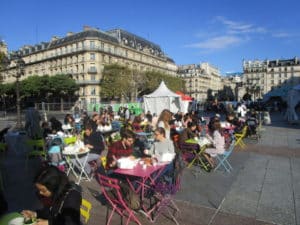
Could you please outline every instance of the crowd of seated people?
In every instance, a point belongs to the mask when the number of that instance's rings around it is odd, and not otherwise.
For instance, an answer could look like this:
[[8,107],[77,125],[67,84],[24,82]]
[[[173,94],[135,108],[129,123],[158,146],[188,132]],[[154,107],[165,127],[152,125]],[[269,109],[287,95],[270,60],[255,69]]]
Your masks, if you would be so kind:
[[[118,165],[118,160],[124,157],[132,157],[149,158],[154,159],[159,162],[164,161],[163,158],[167,153],[171,155],[167,164],[160,176],[170,175],[174,169],[174,162],[176,154],[182,150],[181,147],[187,140],[192,139],[196,140],[201,135],[202,123],[202,119],[193,111],[188,113],[178,112],[174,114],[169,110],[165,109],[158,115],[149,111],[137,115],[133,115],[128,108],[120,108],[116,116],[113,111],[103,110],[99,113],[95,112],[90,116],[86,113],[82,113],[81,118],[81,136],[85,146],[90,150],[89,154],[80,156],[80,162],[95,162],[99,173],[115,177],[113,174]],[[203,155],[212,168],[216,166],[216,162],[215,157],[219,154],[223,154],[226,149],[226,141],[223,129],[221,125],[222,120],[218,114],[209,119],[208,130],[205,137],[211,141],[211,145],[207,146]],[[63,126],[74,127],[76,122],[71,114],[66,114],[63,124],[53,116],[48,122],[42,122],[43,134],[45,138],[50,134],[54,134],[64,131]],[[230,111],[226,116],[225,121],[234,126],[233,132],[239,133],[247,122],[244,121],[254,120],[257,127],[257,121],[255,113],[251,112],[248,118],[239,119],[234,112]],[[154,141],[150,145],[142,138],[138,134],[140,133],[153,133]],[[112,141],[107,141],[104,134],[106,133],[110,134],[110,129],[119,134],[119,139]],[[91,176],[95,172],[95,168],[88,163],[86,163],[84,169],[87,174]],[[123,125],[116,131],[112,129],[112,122],[117,120]],[[107,164],[103,164],[101,159],[105,155]],[[177,135],[177,141],[173,138]]]

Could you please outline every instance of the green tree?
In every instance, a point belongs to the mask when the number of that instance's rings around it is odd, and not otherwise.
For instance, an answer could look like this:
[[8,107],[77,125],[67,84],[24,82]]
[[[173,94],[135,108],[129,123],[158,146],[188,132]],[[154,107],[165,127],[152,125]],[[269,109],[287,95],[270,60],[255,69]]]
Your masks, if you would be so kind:
[[121,96],[123,96],[127,99],[129,99],[130,95],[130,90],[132,79],[132,74],[130,70],[127,67],[116,64],[111,64],[113,65],[105,65],[103,72],[103,76],[101,84],[101,88],[100,95],[107,99],[121,98]]
[[234,95],[233,91],[230,86],[224,86],[224,88],[218,92],[218,99],[221,101],[233,101],[234,99]]
[[143,72],[136,70],[130,70],[128,67],[115,64],[105,66],[103,72],[103,78],[101,84],[101,95],[105,99],[109,100],[111,99],[125,97],[126,101],[133,100],[137,97],[141,97],[145,94],[148,94],[154,91],[159,85],[162,80],[164,80],[167,86],[173,91],[182,90],[183,84],[183,80],[179,78],[163,73],[156,71],[149,71]]
[[146,77],[145,80],[145,86],[143,91],[142,94],[148,94],[152,92],[158,87],[162,80],[163,81],[164,81],[169,89],[175,92],[176,91],[182,91],[184,86],[184,81],[180,78],[175,77],[158,71],[148,71],[144,73]]
[[44,99],[47,97],[47,93],[50,91],[49,84],[49,76],[47,75],[41,76],[33,75],[35,76],[31,76],[26,79],[22,81],[20,86],[21,88],[21,95],[26,98],[40,99]]
[[63,110],[63,106],[64,100],[66,100],[70,101],[72,97],[79,97],[74,94],[79,90],[79,87],[74,80],[70,77],[66,75],[62,74],[58,74],[54,76],[49,76],[49,93],[47,94],[51,94],[53,99],[60,99],[61,105],[61,110]]

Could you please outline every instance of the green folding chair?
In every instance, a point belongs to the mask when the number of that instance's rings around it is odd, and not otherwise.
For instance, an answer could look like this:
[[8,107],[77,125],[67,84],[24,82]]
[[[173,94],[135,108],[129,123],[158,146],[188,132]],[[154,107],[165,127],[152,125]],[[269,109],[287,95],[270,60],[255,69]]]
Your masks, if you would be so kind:
[[44,139],[40,139],[34,140],[35,139],[31,139],[26,141],[26,144],[29,149],[29,151],[27,152],[25,164],[26,168],[28,168],[28,161],[29,157],[39,157],[44,160],[46,160],[47,155],[45,143]]

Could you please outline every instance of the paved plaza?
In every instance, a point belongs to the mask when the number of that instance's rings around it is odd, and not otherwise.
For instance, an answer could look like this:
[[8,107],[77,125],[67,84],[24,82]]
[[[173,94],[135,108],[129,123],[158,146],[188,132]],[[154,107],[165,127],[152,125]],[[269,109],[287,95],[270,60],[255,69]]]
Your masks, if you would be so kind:
[[[243,151],[237,147],[229,159],[234,169],[231,174],[221,171],[207,173],[196,168],[185,169],[182,180],[182,187],[176,196],[176,203],[181,211],[177,218],[180,225],[266,225],[271,224],[294,225],[300,225],[300,126],[287,124],[280,113],[273,113],[272,118],[272,124],[263,127],[262,137],[259,141],[247,140],[247,146]],[[24,154],[26,150],[22,145],[20,140],[16,140],[12,150],[8,152],[5,158],[2,171],[5,183],[5,194],[8,201],[10,211],[19,211],[26,208],[33,209],[39,205],[34,193],[32,178],[39,165],[35,159],[30,159],[28,168],[25,167]],[[105,224],[106,210],[99,186],[94,179],[92,182],[85,181],[81,183],[84,197],[91,201],[93,206],[91,219],[88,224],[95,225]],[[162,214],[155,223],[167,225],[176,223]],[[142,214],[137,214],[143,224],[152,224]],[[120,224],[120,217],[114,216],[112,224]]]

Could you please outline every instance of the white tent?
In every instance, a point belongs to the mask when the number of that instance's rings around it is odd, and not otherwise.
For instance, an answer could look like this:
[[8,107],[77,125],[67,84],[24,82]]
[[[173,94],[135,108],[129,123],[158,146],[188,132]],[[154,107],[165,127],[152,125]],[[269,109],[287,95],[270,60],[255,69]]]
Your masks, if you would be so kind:
[[295,86],[294,85],[293,89],[288,92],[288,98],[287,100],[288,108],[287,108],[285,116],[286,118],[289,122],[293,122],[299,120],[298,116],[295,110],[295,108],[300,101],[300,84]]
[[156,113],[158,115],[165,109],[167,109],[174,113],[180,111],[181,101],[181,96],[175,93],[168,89],[163,80],[160,85],[155,91],[148,95],[143,95],[144,101],[144,109],[146,113],[148,110],[152,113]]

